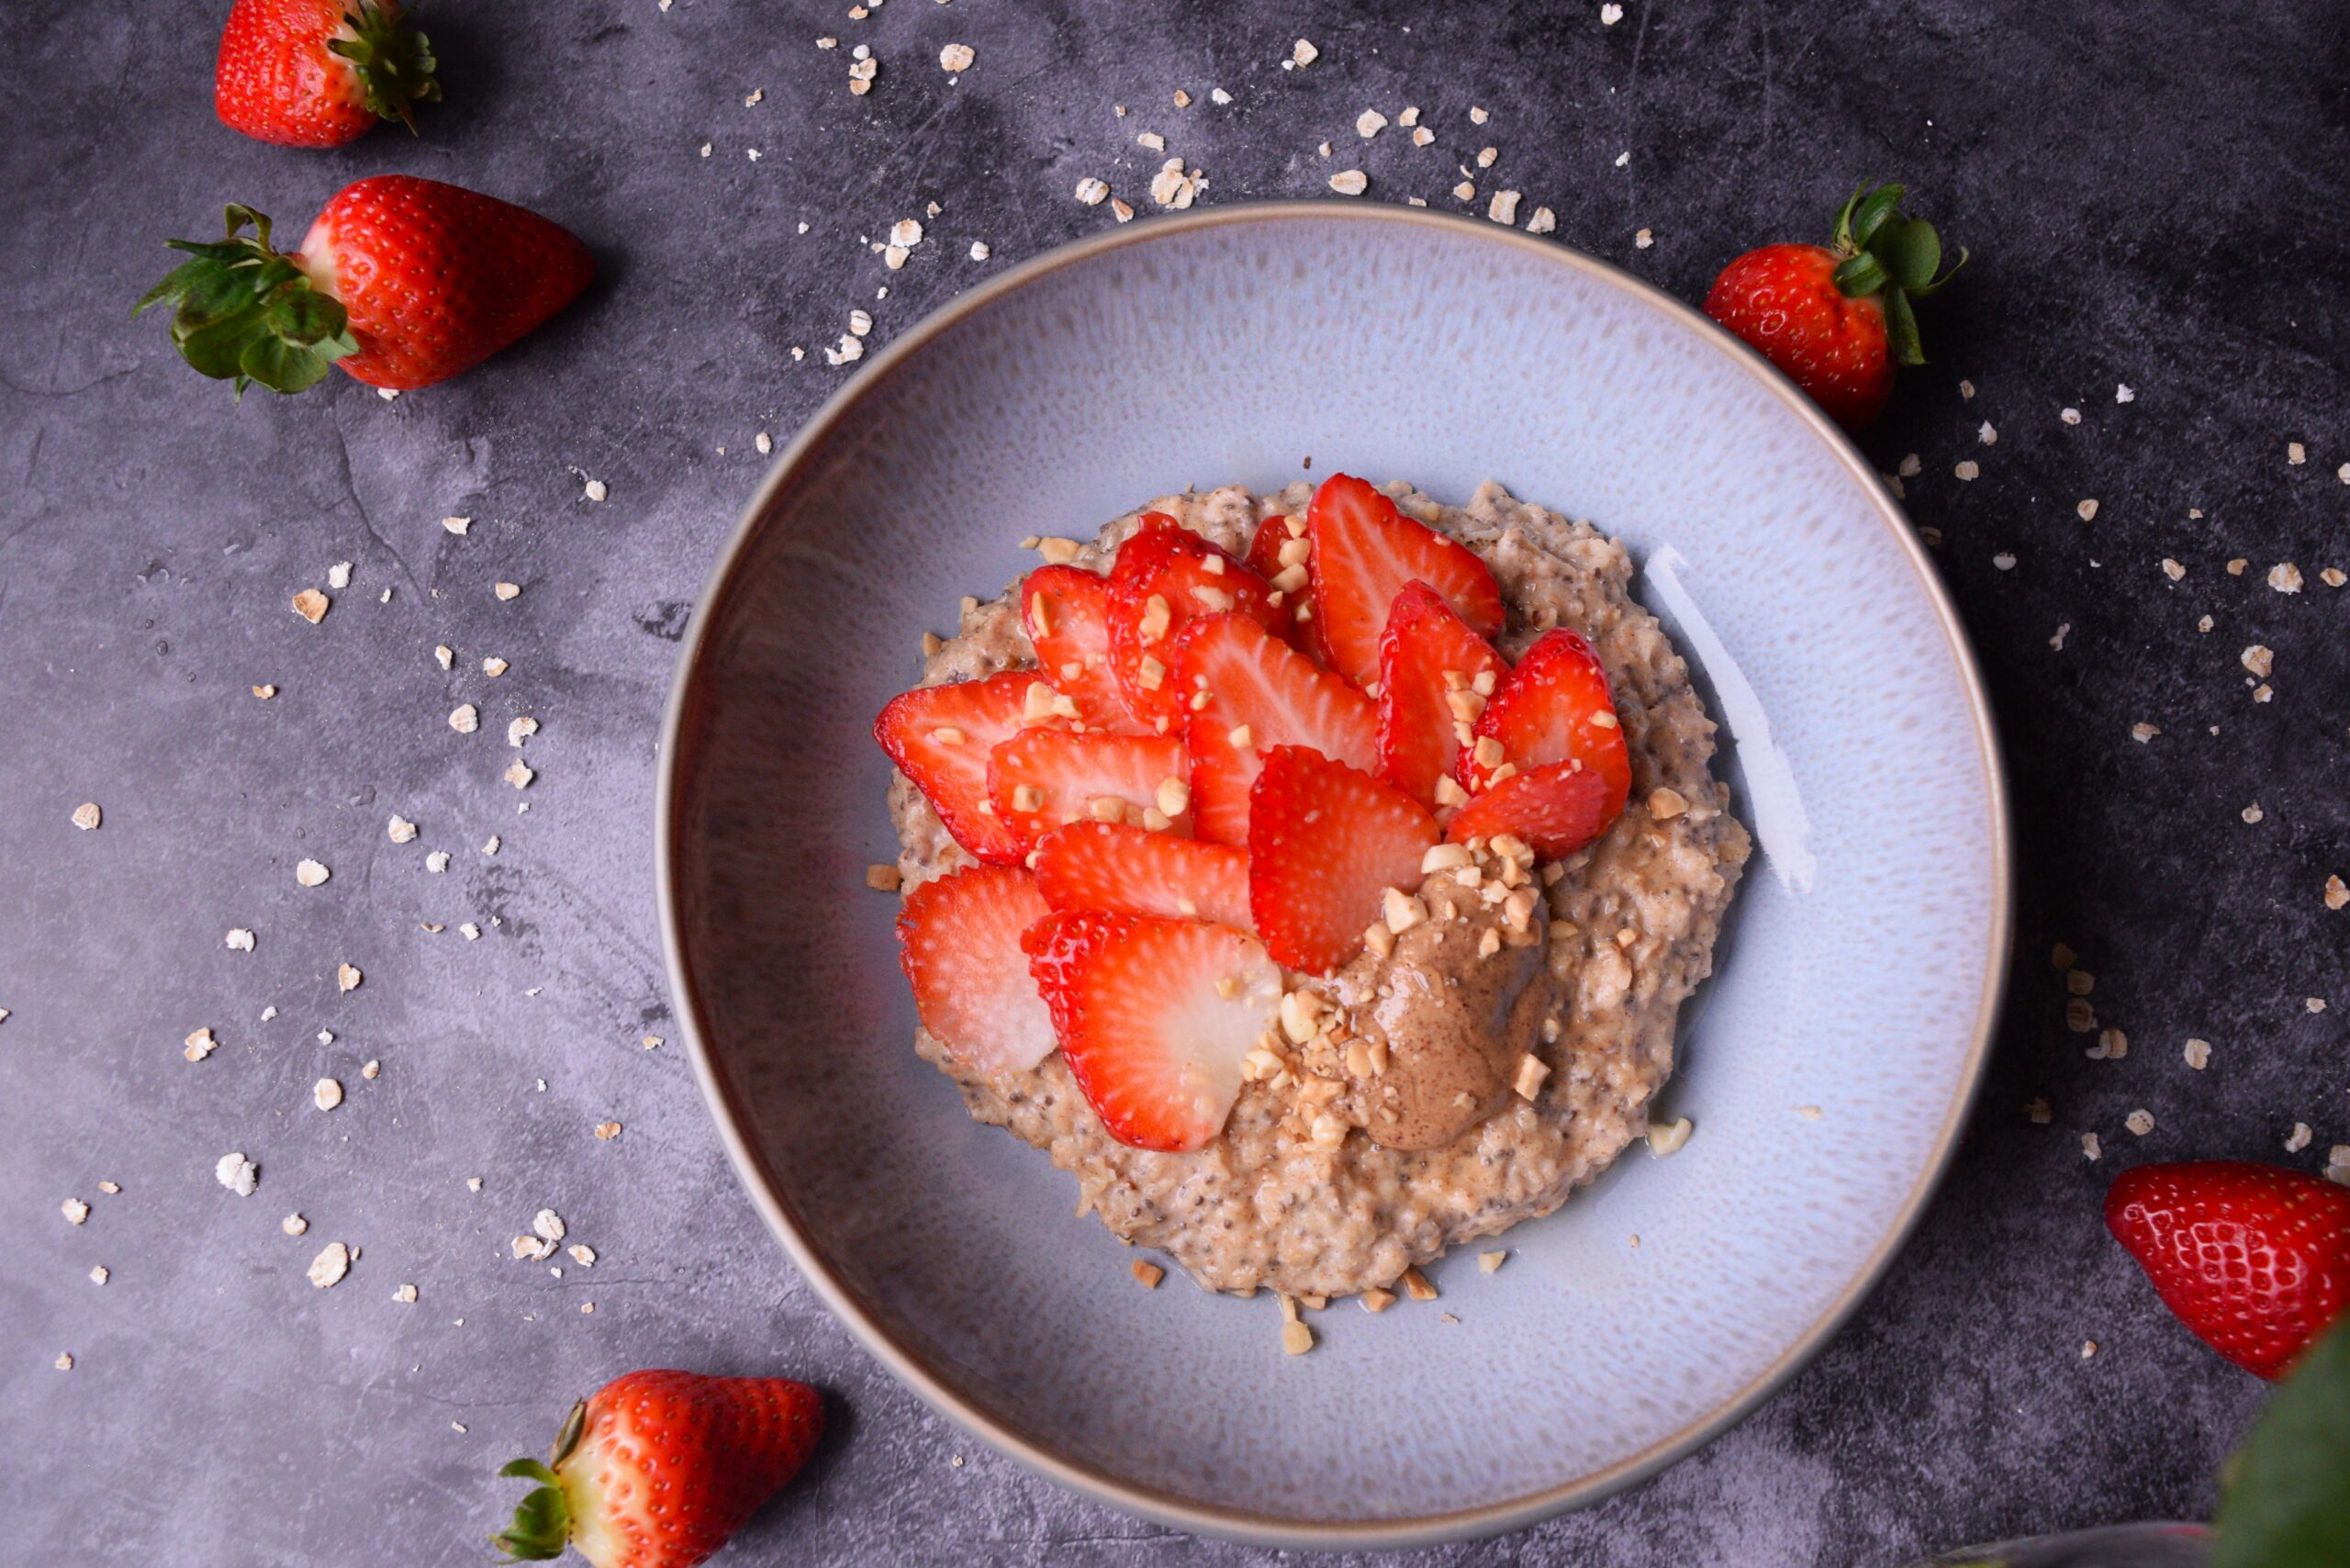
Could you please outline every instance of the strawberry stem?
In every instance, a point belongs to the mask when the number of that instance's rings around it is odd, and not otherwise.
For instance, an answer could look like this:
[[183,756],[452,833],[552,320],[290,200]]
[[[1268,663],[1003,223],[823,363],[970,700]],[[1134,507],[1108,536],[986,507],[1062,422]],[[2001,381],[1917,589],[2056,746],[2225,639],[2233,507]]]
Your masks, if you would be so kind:
[[356,0],[342,20],[351,37],[331,39],[326,47],[350,62],[364,94],[367,110],[379,118],[401,120],[414,135],[417,130],[411,105],[417,101],[437,101],[442,96],[440,84],[433,77],[436,62],[425,35],[407,30],[397,6],[387,7],[379,0]]
[[1867,181],[1855,189],[1838,215],[1830,244],[1841,259],[1831,276],[1841,294],[1851,298],[1882,297],[1888,345],[1897,363],[1908,366],[1926,363],[1911,302],[1940,291],[1968,258],[1964,249],[1948,271],[1941,271],[1942,250],[1938,235],[1930,222],[1904,215],[1899,207],[1907,190],[1899,184]]
[[173,342],[191,366],[210,378],[233,380],[237,398],[253,382],[288,395],[306,389],[323,378],[333,362],[359,350],[341,303],[316,288],[295,259],[270,249],[271,220],[250,207],[232,204],[226,208],[224,238],[214,243],[173,240],[166,244],[191,256],[146,294],[134,307],[134,318],[157,303],[173,302]]

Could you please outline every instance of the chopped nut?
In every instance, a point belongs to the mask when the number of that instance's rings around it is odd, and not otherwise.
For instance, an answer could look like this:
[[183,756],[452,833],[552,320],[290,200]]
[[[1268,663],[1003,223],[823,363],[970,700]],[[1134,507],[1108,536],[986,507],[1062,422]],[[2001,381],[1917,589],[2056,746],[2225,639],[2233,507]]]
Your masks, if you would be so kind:
[[1680,792],[1669,787],[1662,787],[1652,791],[1648,803],[1649,813],[1653,820],[1665,821],[1679,817],[1688,811],[1688,801]]
[[902,885],[902,875],[895,864],[877,863],[867,868],[866,884],[869,889],[888,892],[897,892]]
[[1398,936],[1429,919],[1427,906],[1416,896],[1404,893],[1399,889],[1388,888],[1382,894],[1382,919],[1388,930]]
[[1285,1353],[1292,1356],[1305,1354],[1313,1349],[1315,1341],[1312,1329],[1303,1322],[1292,1321],[1284,1324],[1282,1331],[1282,1347]]
[[1479,1253],[1478,1265],[1481,1272],[1490,1274],[1498,1271],[1509,1256],[1505,1250],[1488,1250]]
[[1661,1126],[1651,1122],[1645,1136],[1652,1157],[1662,1158],[1677,1152],[1687,1143],[1694,1126],[1686,1116]]
[[1136,1259],[1130,1264],[1130,1272],[1133,1278],[1146,1289],[1155,1289],[1164,1278],[1166,1272],[1161,1267],[1145,1260]]
[[1419,1269],[1416,1267],[1406,1269],[1401,1278],[1405,1293],[1412,1300],[1425,1302],[1438,1299],[1438,1292]]
[[1521,1056],[1513,1081],[1512,1089],[1522,1099],[1531,1103],[1537,1098],[1550,1071],[1550,1067],[1529,1051]]

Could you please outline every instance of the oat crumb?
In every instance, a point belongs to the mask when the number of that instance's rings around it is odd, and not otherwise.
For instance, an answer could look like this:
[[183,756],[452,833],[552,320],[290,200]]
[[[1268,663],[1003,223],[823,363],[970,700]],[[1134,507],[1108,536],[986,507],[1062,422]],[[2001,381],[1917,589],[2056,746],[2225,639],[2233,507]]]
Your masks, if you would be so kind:
[[344,1242],[330,1242],[313,1260],[308,1270],[308,1278],[314,1288],[322,1289],[330,1288],[345,1277],[349,1269],[352,1254]]

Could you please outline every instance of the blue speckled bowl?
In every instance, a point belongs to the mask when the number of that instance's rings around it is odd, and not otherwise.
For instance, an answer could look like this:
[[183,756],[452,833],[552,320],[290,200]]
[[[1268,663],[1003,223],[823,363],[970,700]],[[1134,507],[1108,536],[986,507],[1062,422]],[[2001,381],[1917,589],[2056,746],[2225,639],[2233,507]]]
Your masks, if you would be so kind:
[[[1008,1452],[1081,1491],[1181,1527],[1283,1545],[1397,1545],[1495,1531],[1598,1497],[1681,1458],[1751,1410],[1836,1330],[1897,1249],[1947,1161],[1982,1067],[2007,950],[2008,853],[2000,768],[1976,673],[1934,572],[1868,465],[1798,394],[1700,315],[1600,263],[1503,228],[1389,206],[1332,203],[1214,209],[1121,228],[1038,259],[958,299],[879,353],[782,453],[722,561],[684,652],[665,739],[658,846],[666,949],[680,1025],[741,1177],[800,1269],[877,1357],[927,1398]],[[890,935],[896,901],[865,890],[865,867],[894,854],[870,717],[916,674],[916,641],[1024,569],[1024,534],[1082,534],[1149,497],[1192,484],[1277,487],[1311,467],[1404,478],[1458,502],[1483,477],[1620,534],[1645,566],[1639,591],[1674,630],[1727,728],[1722,761],[1759,841],[1712,980],[1684,1012],[1684,1063],[1663,1103],[1697,1130],[1671,1159],[1635,1151],[1555,1215],[1510,1233],[1508,1266],[1487,1276],[1464,1254],[1433,1270],[1445,1300],[1369,1316],[1349,1302],[1315,1316],[1319,1349],[1283,1358],[1275,1300],[1210,1297],[1177,1276],[1147,1294],[1127,1275],[1131,1252],[1072,1207],[1073,1183],[1040,1153],[968,1120],[951,1085],[912,1053],[912,1012]]]

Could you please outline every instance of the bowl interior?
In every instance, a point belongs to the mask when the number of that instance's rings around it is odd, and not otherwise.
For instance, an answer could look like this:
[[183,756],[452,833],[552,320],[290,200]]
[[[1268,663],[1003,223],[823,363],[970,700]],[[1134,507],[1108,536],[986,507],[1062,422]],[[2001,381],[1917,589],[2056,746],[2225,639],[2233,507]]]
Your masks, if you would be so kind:
[[[1271,1540],[1408,1539],[1512,1524],[1648,1472],[1735,1418],[1814,1347],[1874,1277],[1932,1181],[1974,1084],[2006,927],[1998,767],[1947,613],[1873,477],[1751,359],[1657,294],[1571,253],[1481,225],[1316,205],[1163,222],[1047,259],[964,301],[880,360],[781,460],[699,617],[674,711],[662,855],[679,1010],[748,1182],[806,1269],[874,1349],[931,1397],[1063,1478],[1167,1518]],[[1713,980],[1684,1012],[1684,1058],[1662,1103],[1697,1131],[1669,1160],[1635,1151],[1558,1214],[1510,1233],[1508,1266],[1488,1276],[1464,1253],[1432,1271],[1445,1299],[1371,1316],[1346,1302],[1315,1317],[1319,1349],[1285,1359],[1275,1300],[1210,1297],[1177,1277],[1147,1294],[1127,1274],[1131,1252],[1072,1207],[1074,1183],[1042,1154],[968,1119],[950,1083],[915,1058],[889,899],[864,889],[865,867],[894,856],[872,715],[916,676],[917,640],[1033,565],[1024,534],[1080,534],[1159,492],[1236,481],[1270,488],[1310,461],[1464,500],[1483,477],[1625,538],[1725,728],[1721,761],[1758,843]]]

